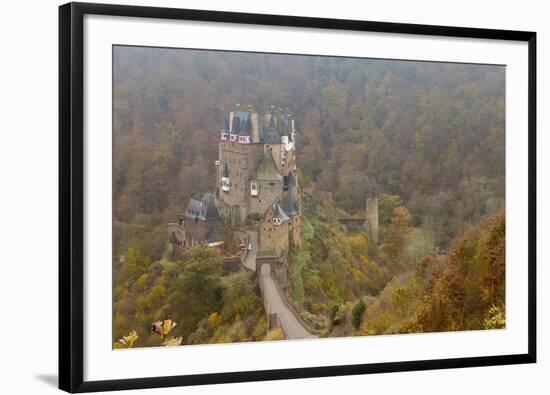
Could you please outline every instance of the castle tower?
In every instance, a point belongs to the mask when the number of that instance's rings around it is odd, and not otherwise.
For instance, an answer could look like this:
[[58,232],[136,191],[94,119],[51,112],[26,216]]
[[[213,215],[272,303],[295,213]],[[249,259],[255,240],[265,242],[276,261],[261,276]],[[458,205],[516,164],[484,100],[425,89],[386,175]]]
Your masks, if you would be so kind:
[[275,198],[283,199],[283,177],[286,181],[290,171],[296,171],[295,150],[295,135],[294,122],[290,113],[286,111],[272,109],[262,116],[250,108],[245,111],[240,105],[234,110],[222,114],[219,132],[219,155],[216,161],[217,171],[216,197],[221,214],[234,226],[239,226],[251,215],[262,215]]
[[256,168],[253,180],[250,183],[249,213],[263,215],[268,207],[277,199],[282,198],[283,186],[283,177],[280,173],[273,157],[271,151],[266,151]]
[[378,243],[379,239],[379,230],[378,207],[378,198],[366,198],[366,223],[370,238],[373,242]]

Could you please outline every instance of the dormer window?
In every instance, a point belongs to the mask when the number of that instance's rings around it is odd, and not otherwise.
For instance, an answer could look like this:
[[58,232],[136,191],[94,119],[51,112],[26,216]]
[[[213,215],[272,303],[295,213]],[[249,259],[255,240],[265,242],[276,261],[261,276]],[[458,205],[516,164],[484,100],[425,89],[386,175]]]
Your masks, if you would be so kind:
[[256,197],[258,196],[259,192],[258,184],[256,181],[252,181],[250,187],[250,192],[251,196]]
[[230,189],[230,181],[228,177],[222,177],[221,181],[222,189],[224,192],[228,192]]

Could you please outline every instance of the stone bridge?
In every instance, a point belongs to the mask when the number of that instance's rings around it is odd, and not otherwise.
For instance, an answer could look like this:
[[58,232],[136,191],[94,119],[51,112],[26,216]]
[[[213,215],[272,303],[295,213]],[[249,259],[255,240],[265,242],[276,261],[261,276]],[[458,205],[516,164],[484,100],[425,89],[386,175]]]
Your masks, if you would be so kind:
[[247,253],[243,261],[243,265],[250,270],[254,271],[258,271],[258,275],[266,312],[269,319],[275,314],[284,330],[286,339],[296,339],[313,338],[317,337],[309,332],[301,319],[297,313],[288,302],[282,290],[271,272],[271,265],[266,263],[257,268],[256,261],[256,255],[258,251],[258,236],[256,231],[248,231],[248,239],[252,247]]
[[343,224],[350,229],[366,229],[365,223],[367,219],[368,218],[358,217],[341,217],[337,220]]

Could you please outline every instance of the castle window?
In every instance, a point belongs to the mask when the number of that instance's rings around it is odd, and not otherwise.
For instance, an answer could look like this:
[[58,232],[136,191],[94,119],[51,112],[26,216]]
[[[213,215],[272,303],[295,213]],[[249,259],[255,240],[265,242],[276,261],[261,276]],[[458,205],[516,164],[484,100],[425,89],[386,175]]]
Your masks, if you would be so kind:
[[258,183],[254,181],[252,182],[251,183],[251,188],[250,192],[251,196],[255,196],[254,197],[258,196]]

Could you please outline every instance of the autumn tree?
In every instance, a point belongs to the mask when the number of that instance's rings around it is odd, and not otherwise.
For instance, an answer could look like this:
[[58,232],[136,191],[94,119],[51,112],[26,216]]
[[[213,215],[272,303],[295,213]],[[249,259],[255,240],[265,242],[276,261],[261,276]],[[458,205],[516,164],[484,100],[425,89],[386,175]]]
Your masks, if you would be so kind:
[[393,262],[397,261],[402,255],[404,251],[406,243],[406,234],[410,232],[410,228],[411,216],[408,210],[404,207],[398,207],[393,210],[393,214],[384,236],[384,241],[383,250]]

